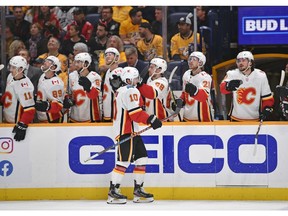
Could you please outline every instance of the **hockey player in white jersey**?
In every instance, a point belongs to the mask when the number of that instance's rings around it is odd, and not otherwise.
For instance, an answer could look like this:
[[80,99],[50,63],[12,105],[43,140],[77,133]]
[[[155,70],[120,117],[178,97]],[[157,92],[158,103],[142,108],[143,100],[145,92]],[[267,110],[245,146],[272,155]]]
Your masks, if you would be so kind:
[[148,68],[149,76],[149,77],[146,84],[140,82],[137,87],[139,90],[141,94],[145,99],[145,108],[148,114],[152,114],[156,115],[159,119],[163,119],[167,117],[167,113],[166,106],[165,107],[167,96],[169,91],[169,87],[168,80],[164,77],[164,73],[167,69],[167,63],[164,59],[160,58],[154,58],[150,61],[149,70]]
[[118,63],[120,58],[120,54],[116,48],[111,47],[106,49],[104,54],[105,56],[105,60],[106,64],[109,67],[104,76],[103,89],[102,87],[103,101],[103,121],[108,122],[112,121],[113,115],[113,105],[114,95],[113,91],[109,82],[109,78],[111,75],[112,71],[118,68]]
[[61,71],[61,63],[57,57],[53,56],[48,56],[44,61],[43,65],[40,67],[43,73],[40,77],[38,84],[37,99],[35,103],[35,107],[37,111],[37,117],[40,123],[63,123],[63,113],[62,113],[64,94],[65,96],[64,88],[64,84],[62,80],[57,76],[56,72]]
[[[154,115],[150,115],[141,108],[141,95],[136,86],[140,79],[138,70],[133,67],[125,67],[121,76],[124,86],[117,89],[115,93],[114,108],[113,130],[115,133],[116,141],[120,141],[131,136],[132,133],[139,131],[139,127],[138,123],[149,124],[155,129],[162,127],[162,122]],[[127,201],[127,196],[121,194],[120,190],[120,186],[126,170],[132,161],[135,165],[134,172],[134,202],[150,202],[154,201],[153,194],[147,193],[143,190],[144,177],[146,170],[147,158],[148,160],[146,149],[141,137],[138,135],[125,142],[118,146],[117,153],[117,161],[112,173],[107,203],[110,204],[125,204]],[[114,76],[114,83],[119,83],[116,76]]]
[[97,72],[93,71],[89,71],[88,68],[92,61],[91,57],[88,52],[84,52],[76,55],[74,59],[74,63],[76,70],[69,74],[69,96],[71,93],[73,103],[67,101],[71,99],[66,97],[64,101],[64,108],[71,108],[70,118],[69,121],[72,122],[100,122],[101,118],[99,102],[99,96],[101,93],[101,76]]
[[15,133],[14,138],[17,142],[25,139],[27,129],[29,124],[33,121],[35,113],[35,105],[33,93],[34,87],[32,83],[29,78],[24,75],[24,71],[27,66],[27,61],[21,56],[15,56],[10,59],[8,67],[10,73],[7,78],[6,88],[4,93],[1,99],[4,108],[3,111],[4,118],[4,122],[11,123],[17,123],[14,127],[12,132]]
[[213,121],[212,108],[210,93],[212,78],[207,72],[203,71],[206,61],[206,57],[202,52],[196,51],[190,54],[188,61],[189,69],[184,73],[182,78],[183,82],[183,88],[182,93],[180,97],[183,101],[183,121],[190,121],[209,122]]
[[232,105],[229,114],[231,121],[253,121],[264,120],[271,114],[273,110],[274,100],[273,96],[271,92],[266,73],[260,70],[255,68],[254,58],[251,52],[247,51],[243,51],[238,54],[236,59],[237,69],[227,71],[226,75],[222,81],[220,85],[220,90],[222,94],[233,94]]

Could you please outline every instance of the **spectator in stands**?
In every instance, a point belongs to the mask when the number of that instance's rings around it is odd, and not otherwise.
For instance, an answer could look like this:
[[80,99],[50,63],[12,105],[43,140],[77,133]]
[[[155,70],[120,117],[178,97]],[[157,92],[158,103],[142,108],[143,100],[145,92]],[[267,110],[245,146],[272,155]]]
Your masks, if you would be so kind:
[[29,31],[31,23],[27,22],[29,21],[24,20],[24,14],[23,10],[21,6],[14,6],[13,9],[13,14],[15,18],[15,19],[11,21],[11,29],[14,35],[18,37],[23,41],[27,41],[30,36],[30,32]]
[[122,22],[120,26],[119,33],[120,37],[126,46],[128,44],[134,45],[140,40],[139,29],[140,24],[143,22],[148,22],[148,21],[142,18],[142,14],[141,10],[137,8],[134,8],[129,11],[129,15],[130,19],[128,19]]
[[29,78],[34,86],[34,95],[38,94],[37,93],[38,82],[41,75],[43,73],[41,69],[30,65],[30,61],[31,59],[29,51],[26,49],[21,49],[18,54],[20,56],[21,56],[26,59],[27,63],[27,66],[25,70],[24,69],[24,74]]
[[61,63],[61,70],[60,74],[57,75],[61,78],[65,85],[65,93],[66,91],[68,74],[67,73],[68,66],[67,65],[68,61],[67,61],[68,59],[66,55],[59,53],[59,51],[61,44],[57,37],[50,37],[47,44],[48,52],[38,56],[38,60],[39,59],[45,60],[48,56],[54,56],[58,58]]
[[43,30],[43,35],[48,38],[49,36],[53,35],[53,36],[58,38],[60,37],[60,33],[62,30],[59,21],[56,16],[55,14],[50,12],[50,7],[46,6],[40,6],[39,14],[36,14],[33,19],[33,23],[39,23]]
[[160,35],[156,35],[151,32],[152,30],[152,28],[150,24],[146,22],[147,23],[143,22],[145,23],[141,23],[139,27],[139,33],[141,38],[137,43],[137,48],[140,54],[143,58],[141,58],[145,61],[149,61],[156,57],[163,57],[163,49],[162,38]]
[[47,46],[48,40],[47,38],[43,36],[42,32],[42,28],[39,23],[33,23],[30,28],[30,32],[31,36],[25,43],[26,48],[29,50],[30,56],[30,63],[32,63],[33,64],[36,58],[40,55],[46,52],[48,52]]
[[31,8],[27,10],[25,14],[24,19],[25,20],[32,24],[33,22],[34,17],[39,13],[40,7],[41,6],[32,6]]
[[134,7],[128,6],[114,6],[112,7],[113,11],[113,20],[115,20],[117,22],[121,24],[122,21],[129,19],[129,11]]
[[119,35],[119,31],[120,23],[115,21],[113,18],[113,7],[109,6],[103,6],[101,12],[101,20],[104,20],[106,23],[109,36],[114,35],[120,36]]
[[231,110],[229,114],[231,121],[261,121],[265,120],[269,117],[273,110],[274,103],[274,99],[272,93],[270,89],[269,83],[265,72],[255,68],[254,57],[251,52],[247,51],[243,51],[238,54],[236,60],[237,69],[227,71],[225,76],[220,85],[220,90],[222,94],[232,94],[233,98],[232,97]]
[[198,31],[199,33],[200,29],[198,29],[202,26],[209,26],[209,23],[207,15],[209,10],[209,7],[205,6],[196,6],[197,23]]
[[[120,59],[117,60],[119,64],[126,61],[126,57],[125,55],[123,43],[121,39],[118,36],[114,35],[108,39],[106,47],[107,47],[107,49],[112,47],[115,48],[116,48],[120,55]],[[110,66],[106,64],[104,53],[100,53],[99,60],[99,73],[100,73],[102,77],[103,75],[107,70],[109,67]]]
[[88,42],[87,44],[89,47],[89,52],[92,56],[93,57],[93,61],[99,61],[99,56],[102,51],[102,53],[106,50],[106,46],[108,39],[108,29],[105,21],[99,20],[99,21],[95,29],[96,31],[95,36],[92,36]]
[[8,54],[8,58],[10,59],[15,56],[18,55],[18,54],[21,49],[25,49],[26,48],[24,42],[21,40],[15,40],[10,44]]
[[19,38],[20,37],[15,37],[12,31],[11,30],[10,24],[8,23],[6,23],[5,33],[6,39],[5,44],[6,46],[5,51],[6,49],[6,54],[7,64],[9,61],[9,48],[11,44],[14,40],[18,40]]
[[74,21],[70,24],[67,27],[67,32],[65,36],[65,40],[66,39],[70,38],[69,34],[68,34],[71,24],[75,24],[79,26],[80,27],[80,31],[82,35],[83,35],[87,42],[89,40],[92,34],[93,30],[93,25],[89,22],[85,20],[85,15],[84,10],[80,7],[76,7],[73,11]]
[[67,30],[67,25],[68,25],[72,23],[74,19],[72,11],[73,12],[75,8],[76,7],[70,6],[57,6],[53,8],[53,12],[54,12],[58,19],[62,29],[65,30]]
[[[139,71],[140,75],[143,79],[142,82],[146,82],[148,78],[149,74],[148,73],[148,65],[150,64],[147,64],[143,61],[139,59],[138,58],[138,52],[136,48],[137,47],[132,46],[125,49],[125,53],[127,61],[120,64],[119,63],[119,67],[123,67],[122,68],[129,66],[130,67],[135,67]],[[146,69],[146,73],[145,74],[144,69]]]
[[72,24],[71,24],[68,32],[69,36],[69,38],[68,39],[64,39],[61,45],[61,50],[59,51],[68,57],[73,59],[73,46],[77,43],[79,42],[86,43],[86,42],[85,38],[81,35],[80,31],[80,27],[78,25]]
[[[171,39],[171,46],[170,48],[172,60],[186,60],[187,62],[189,54],[194,51],[194,47],[190,48],[191,44],[192,46],[194,42],[194,36],[195,36],[191,28],[192,24],[192,23],[191,19],[193,15],[190,12],[186,17],[182,17],[179,19],[178,26],[179,33],[175,34]],[[200,35],[201,34],[197,33],[197,43],[200,43]]]
[[155,19],[154,13],[155,11],[155,6],[138,6],[133,8],[137,8],[141,10],[140,11],[142,12],[142,17],[150,23],[152,23]]
[[152,32],[155,34],[162,36],[162,7],[160,6],[156,7],[155,8],[155,19],[152,23],[151,25],[152,27]]

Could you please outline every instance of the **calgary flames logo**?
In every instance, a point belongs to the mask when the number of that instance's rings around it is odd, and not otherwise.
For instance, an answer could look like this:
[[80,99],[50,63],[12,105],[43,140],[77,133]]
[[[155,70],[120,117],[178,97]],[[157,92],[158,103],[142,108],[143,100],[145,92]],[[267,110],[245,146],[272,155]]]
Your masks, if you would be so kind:
[[256,89],[251,87],[249,88],[239,88],[237,91],[237,100],[238,104],[252,104],[254,102],[256,93]]

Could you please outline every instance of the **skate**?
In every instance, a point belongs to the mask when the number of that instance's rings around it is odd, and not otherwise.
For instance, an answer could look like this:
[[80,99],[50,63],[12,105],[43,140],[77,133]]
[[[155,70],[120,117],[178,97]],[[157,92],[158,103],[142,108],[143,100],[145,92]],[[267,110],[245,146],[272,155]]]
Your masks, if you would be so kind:
[[134,179],[134,197],[133,202],[138,203],[146,203],[153,202],[154,200],[153,194],[147,193],[145,192],[143,187],[143,183],[140,185],[136,184],[136,182]]
[[127,196],[122,195],[119,188],[120,186],[120,184],[115,184],[117,185],[112,184],[112,182],[110,182],[110,188],[108,194],[107,204],[126,204],[127,200]]

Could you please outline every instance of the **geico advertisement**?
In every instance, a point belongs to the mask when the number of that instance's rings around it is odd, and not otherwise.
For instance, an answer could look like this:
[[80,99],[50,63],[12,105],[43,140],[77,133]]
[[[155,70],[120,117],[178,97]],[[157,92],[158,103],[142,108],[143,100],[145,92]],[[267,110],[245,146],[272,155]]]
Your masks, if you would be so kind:
[[[227,123],[227,125],[165,125],[161,128],[156,130],[151,129],[142,134],[143,140],[147,149],[149,158],[146,170],[145,185],[152,187],[206,187],[229,186],[251,186],[288,187],[288,174],[287,170],[288,158],[288,145],[286,136],[288,129],[288,125],[263,125],[256,141],[255,136],[258,125],[236,125]],[[86,159],[96,153],[116,143],[112,136],[112,126],[96,126],[73,126],[39,127],[33,126],[29,127],[24,141],[16,142],[11,133],[13,127],[0,127],[0,188],[10,188],[57,187],[106,187],[109,183],[112,171],[116,160],[115,149],[110,150],[103,154],[85,163]],[[133,180],[133,162],[128,169],[123,181],[123,186],[129,186]]]

